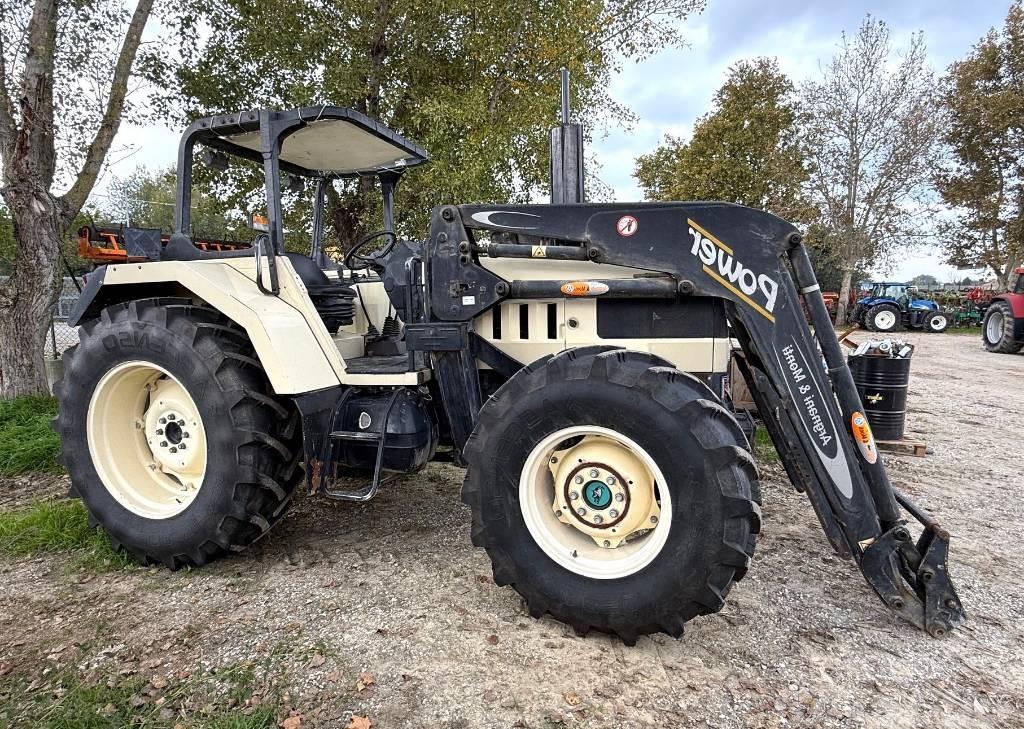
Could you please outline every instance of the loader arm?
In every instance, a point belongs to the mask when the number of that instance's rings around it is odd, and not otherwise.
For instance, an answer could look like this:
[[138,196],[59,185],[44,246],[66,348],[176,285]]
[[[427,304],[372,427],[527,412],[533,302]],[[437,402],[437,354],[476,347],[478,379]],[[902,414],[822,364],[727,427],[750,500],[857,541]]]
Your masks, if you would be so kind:
[[[862,406],[833,328],[799,232],[793,225],[767,213],[727,203],[684,202],[670,203],[494,206],[470,205],[435,209],[429,245],[429,320],[463,323],[505,298],[566,296],[655,297],[705,296],[724,299],[732,330],[746,355],[745,378],[793,485],[807,494],[831,545],[841,556],[854,559],[871,586],[890,608],[934,636],[942,636],[966,618],[947,571],[948,533],[892,488],[863,414]],[[477,264],[479,255],[592,261],[639,269],[635,279],[611,281],[504,281]],[[915,543],[900,506],[924,527]],[[802,305],[806,305],[815,329],[808,326]]]

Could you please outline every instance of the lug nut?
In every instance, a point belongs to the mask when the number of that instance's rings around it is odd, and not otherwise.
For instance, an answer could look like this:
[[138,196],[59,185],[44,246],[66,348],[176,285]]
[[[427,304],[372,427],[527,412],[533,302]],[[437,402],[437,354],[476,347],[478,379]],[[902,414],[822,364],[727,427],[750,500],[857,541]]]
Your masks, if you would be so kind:
[[166,448],[168,445],[167,441],[161,441],[160,446],[162,448]]
[[615,497],[615,501],[620,502],[624,501],[624,494],[620,493],[616,493],[614,499]]
[[615,485],[616,481],[615,477],[613,476],[608,476],[606,480],[606,483],[611,486]]
[[166,424],[167,420],[165,417],[161,417],[158,422],[162,425],[165,424]]
[[553,456],[550,459],[550,463],[554,464],[558,462],[558,458]]
[[186,448],[186,444],[184,443],[179,443],[177,447],[180,450],[185,450]]
[[584,482],[584,478],[582,476],[578,476],[574,479],[576,484],[581,484]]
[[650,518],[650,520],[652,524],[656,524],[658,522],[658,518],[656,515],[652,515]]
[[603,546],[607,548],[611,546],[611,544],[609,540],[604,540],[603,542]]
[[613,519],[617,518],[619,516],[619,512],[615,509],[611,509],[609,513],[609,518]]
[[556,510],[555,512],[555,516],[559,518],[561,518],[563,512],[560,510]]
[[591,469],[589,473],[592,478],[596,478],[600,475],[597,469]]
[[600,524],[603,523],[603,518],[599,515],[595,515],[593,518],[593,522],[596,524]]
[[190,437],[190,433],[187,431],[183,431],[182,436],[184,438],[188,438]]
[[179,426],[180,427],[184,427],[185,423],[185,421],[183,420],[178,420],[177,423]]
[[584,516],[586,513],[586,509],[581,507],[577,509],[577,513],[581,516]]
[[579,496],[578,492],[574,491],[570,491],[569,496],[570,500],[576,500],[580,497]]
[[162,435],[164,434],[164,430],[161,428],[159,428],[155,430],[155,434],[158,435]]
[[170,450],[170,453],[175,453],[177,452],[177,448],[172,446],[169,450]]

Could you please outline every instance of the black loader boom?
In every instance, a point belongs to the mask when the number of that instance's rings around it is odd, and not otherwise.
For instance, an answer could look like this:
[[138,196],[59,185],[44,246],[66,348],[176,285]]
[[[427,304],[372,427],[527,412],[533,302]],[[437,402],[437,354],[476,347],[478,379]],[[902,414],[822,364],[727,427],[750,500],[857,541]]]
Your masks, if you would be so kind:
[[[468,205],[435,208],[427,250],[422,325],[411,315],[411,331],[430,325],[435,336],[450,322],[454,332],[500,300],[584,296],[635,298],[717,297],[724,300],[730,325],[745,354],[744,373],[767,428],[794,486],[807,494],[836,553],[856,561],[866,579],[888,607],[937,638],[963,622],[966,616],[947,572],[948,533],[891,486],[832,326],[801,236],[795,226],[767,213],[727,203],[680,202],[673,203],[488,206]],[[589,261],[640,269],[633,279],[506,281],[479,265],[479,256]],[[446,402],[461,402],[463,363],[434,356]],[[453,437],[460,449],[473,425],[452,418]],[[923,525],[916,542],[906,526],[906,513]],[[808,326],[801,303],[806,303],[815,331]],[[464,412],[476,413],[480,403],[467,403]]]

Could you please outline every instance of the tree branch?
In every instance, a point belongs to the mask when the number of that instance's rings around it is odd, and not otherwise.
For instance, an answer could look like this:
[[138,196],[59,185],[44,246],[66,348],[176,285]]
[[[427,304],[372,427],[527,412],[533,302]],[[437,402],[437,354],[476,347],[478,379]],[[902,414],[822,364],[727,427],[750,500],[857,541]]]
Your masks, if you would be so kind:
[[107,154],[120,125],[130,76],[142,35],[155,0],[139,0],[131,20],[115,66],[106,108],[98,129],[88,149],[84,163],[72,187],[61,199],[64,223],[69,224],[80,211],[97,180]]

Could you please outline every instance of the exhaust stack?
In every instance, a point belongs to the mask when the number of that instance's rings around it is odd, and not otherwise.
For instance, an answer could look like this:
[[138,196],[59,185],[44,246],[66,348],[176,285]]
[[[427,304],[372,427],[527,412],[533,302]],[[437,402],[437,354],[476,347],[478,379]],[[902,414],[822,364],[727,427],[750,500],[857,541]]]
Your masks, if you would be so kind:
[[584,202],[584,187],[583,146],[582,125],[570,123],[569,96],[569,69],[562,67],[561,72],[561,124],[551,129],[550,136],[550,164],[551,204],[567,204]]

